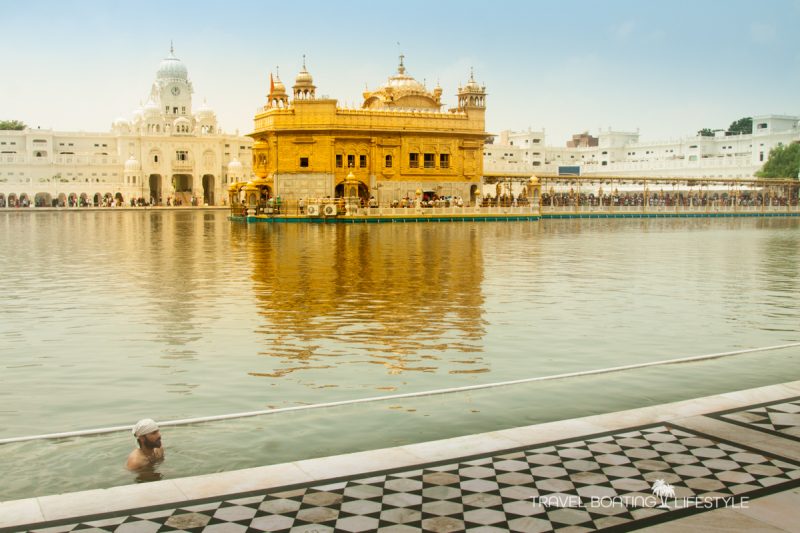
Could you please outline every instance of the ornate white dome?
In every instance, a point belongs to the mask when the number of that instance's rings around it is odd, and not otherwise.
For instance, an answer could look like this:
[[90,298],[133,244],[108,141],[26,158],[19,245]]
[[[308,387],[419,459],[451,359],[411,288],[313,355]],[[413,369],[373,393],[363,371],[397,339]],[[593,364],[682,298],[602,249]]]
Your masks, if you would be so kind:
[[139,106],[132,112],[132,118],[131,123],[134,124],[140,121],[144,116],[144,110],[140,100]]
[[132,155],[131,155],[124,165],[124,172],[137,172],[141,170],[141,165],[139,161]]
[[209,118],[211,119],[215,118],[215,113],[208,105],[205,99],[194,114],[199,119]]
[[241,171],[243,167],[242,163],[235,158],[229,162],[227,166],[229,173],[241,172]]
[[187,80],[188,76],[188,72],[186,67],[174,54],[174,50],[171,45],[170,51],[170,55],[162,60],[158,69],[157,74],[157,79],[176,79]]
[[156,116],[160,116],[160,107],[155,101],[151,99],[145,105],[143,109],[143,114],[147,117]]

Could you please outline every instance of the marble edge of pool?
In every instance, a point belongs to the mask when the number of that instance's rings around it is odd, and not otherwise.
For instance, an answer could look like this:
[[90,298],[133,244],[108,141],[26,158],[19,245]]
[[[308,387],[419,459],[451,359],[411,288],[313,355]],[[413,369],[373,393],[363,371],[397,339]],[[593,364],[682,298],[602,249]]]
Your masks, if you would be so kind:
[[800,395],[800,380],[785,383],[640,408],[427,442],[246,469],[139,484],[0,502],[0,529],[33,523],[57,521],[91,515],[219,497],[233,494],[264,490],[448,460],[638,426],[711,413]]

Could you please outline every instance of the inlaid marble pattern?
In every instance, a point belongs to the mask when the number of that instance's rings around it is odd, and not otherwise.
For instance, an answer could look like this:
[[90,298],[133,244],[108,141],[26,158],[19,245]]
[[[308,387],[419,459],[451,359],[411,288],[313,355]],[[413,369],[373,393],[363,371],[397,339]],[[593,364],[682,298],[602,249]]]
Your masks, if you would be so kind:
[[[713,508],[686,504],[685,498],[705,498],[705,502],[734,501],[800,486],[800,464],[729,443],[669,424],[658,424],[483,456],[430,465],[260,493],[236,495],[214,501],[188,502],[178,507],[136,510],[111,517],[88,517],[74,524],[41,524],[27,529],[55,533],[74,531],[149,533],[175,531],[220,532],[431,531],[585,531],[601,529],[630,530]],[[663,507],[651,490],[658,479],[671,486],[675,496]]]
[[785,437],[800,440],[800,397],[792,400],[760,405],[738,410],[722,412],[716,415],[719,419]]

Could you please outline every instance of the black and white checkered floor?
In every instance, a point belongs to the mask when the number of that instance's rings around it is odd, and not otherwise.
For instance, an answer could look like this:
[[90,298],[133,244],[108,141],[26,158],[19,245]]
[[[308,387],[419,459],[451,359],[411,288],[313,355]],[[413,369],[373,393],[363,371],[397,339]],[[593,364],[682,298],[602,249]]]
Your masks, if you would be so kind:
[[769,403],[742,410],[720,413],[717,417],[723,420],[781,436],[800,440],[800,397],[793,400]]
[[[72,531],[134,533],[185,531],[206,533],[268,531],[292,532],[359,531],[485,531],[589,531],[598,529],[631,530],[709,509],[676,504],[682,498],[750,498],[800,486],[800,463],[741,446],[670,424],[658,424],[454,461],[303,486],[295,486],[266,493],[236,495],[213,501],[189,502],[179,507],[133,510],[115,517],[86,517],[82,522],[33,529],[53,533]],[[675,498],[670,508],[661,508],[651,489],[658,479],[672,486]],[[537,499],[549,499],[548,507],[533,501]]]

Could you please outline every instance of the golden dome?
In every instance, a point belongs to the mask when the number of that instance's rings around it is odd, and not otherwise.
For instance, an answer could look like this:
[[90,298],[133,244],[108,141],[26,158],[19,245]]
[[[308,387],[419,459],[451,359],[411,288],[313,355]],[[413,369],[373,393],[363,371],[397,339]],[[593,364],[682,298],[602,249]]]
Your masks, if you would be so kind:
[[286,91],[283,83],[280,79],[278,75],[276,74],[274,82],[274,89],[273,94],[285,94]]
[[474,73],[471,67],[470,72],[470,78],[467,84],[463,87],[459,87],[459,94],[468,93],[485,93],[485,87],[481,87],[474,79]]
[[427,90],[425,86],[406,73],[403,61],[405,56],[401,55],[397,73],[388,78],[388,83],[372,92],[367,91],[363,93],[365,100],[362,107],[367,108],[397,107],[415,109],[439,109],[440,105],[436,96]]
[[302,70],[297,74],[295,81],[295,87],[302,86],[309,86],[313,84],[313,79],[310,73],[307,71],[305,61],[305,54],[303,60]]

